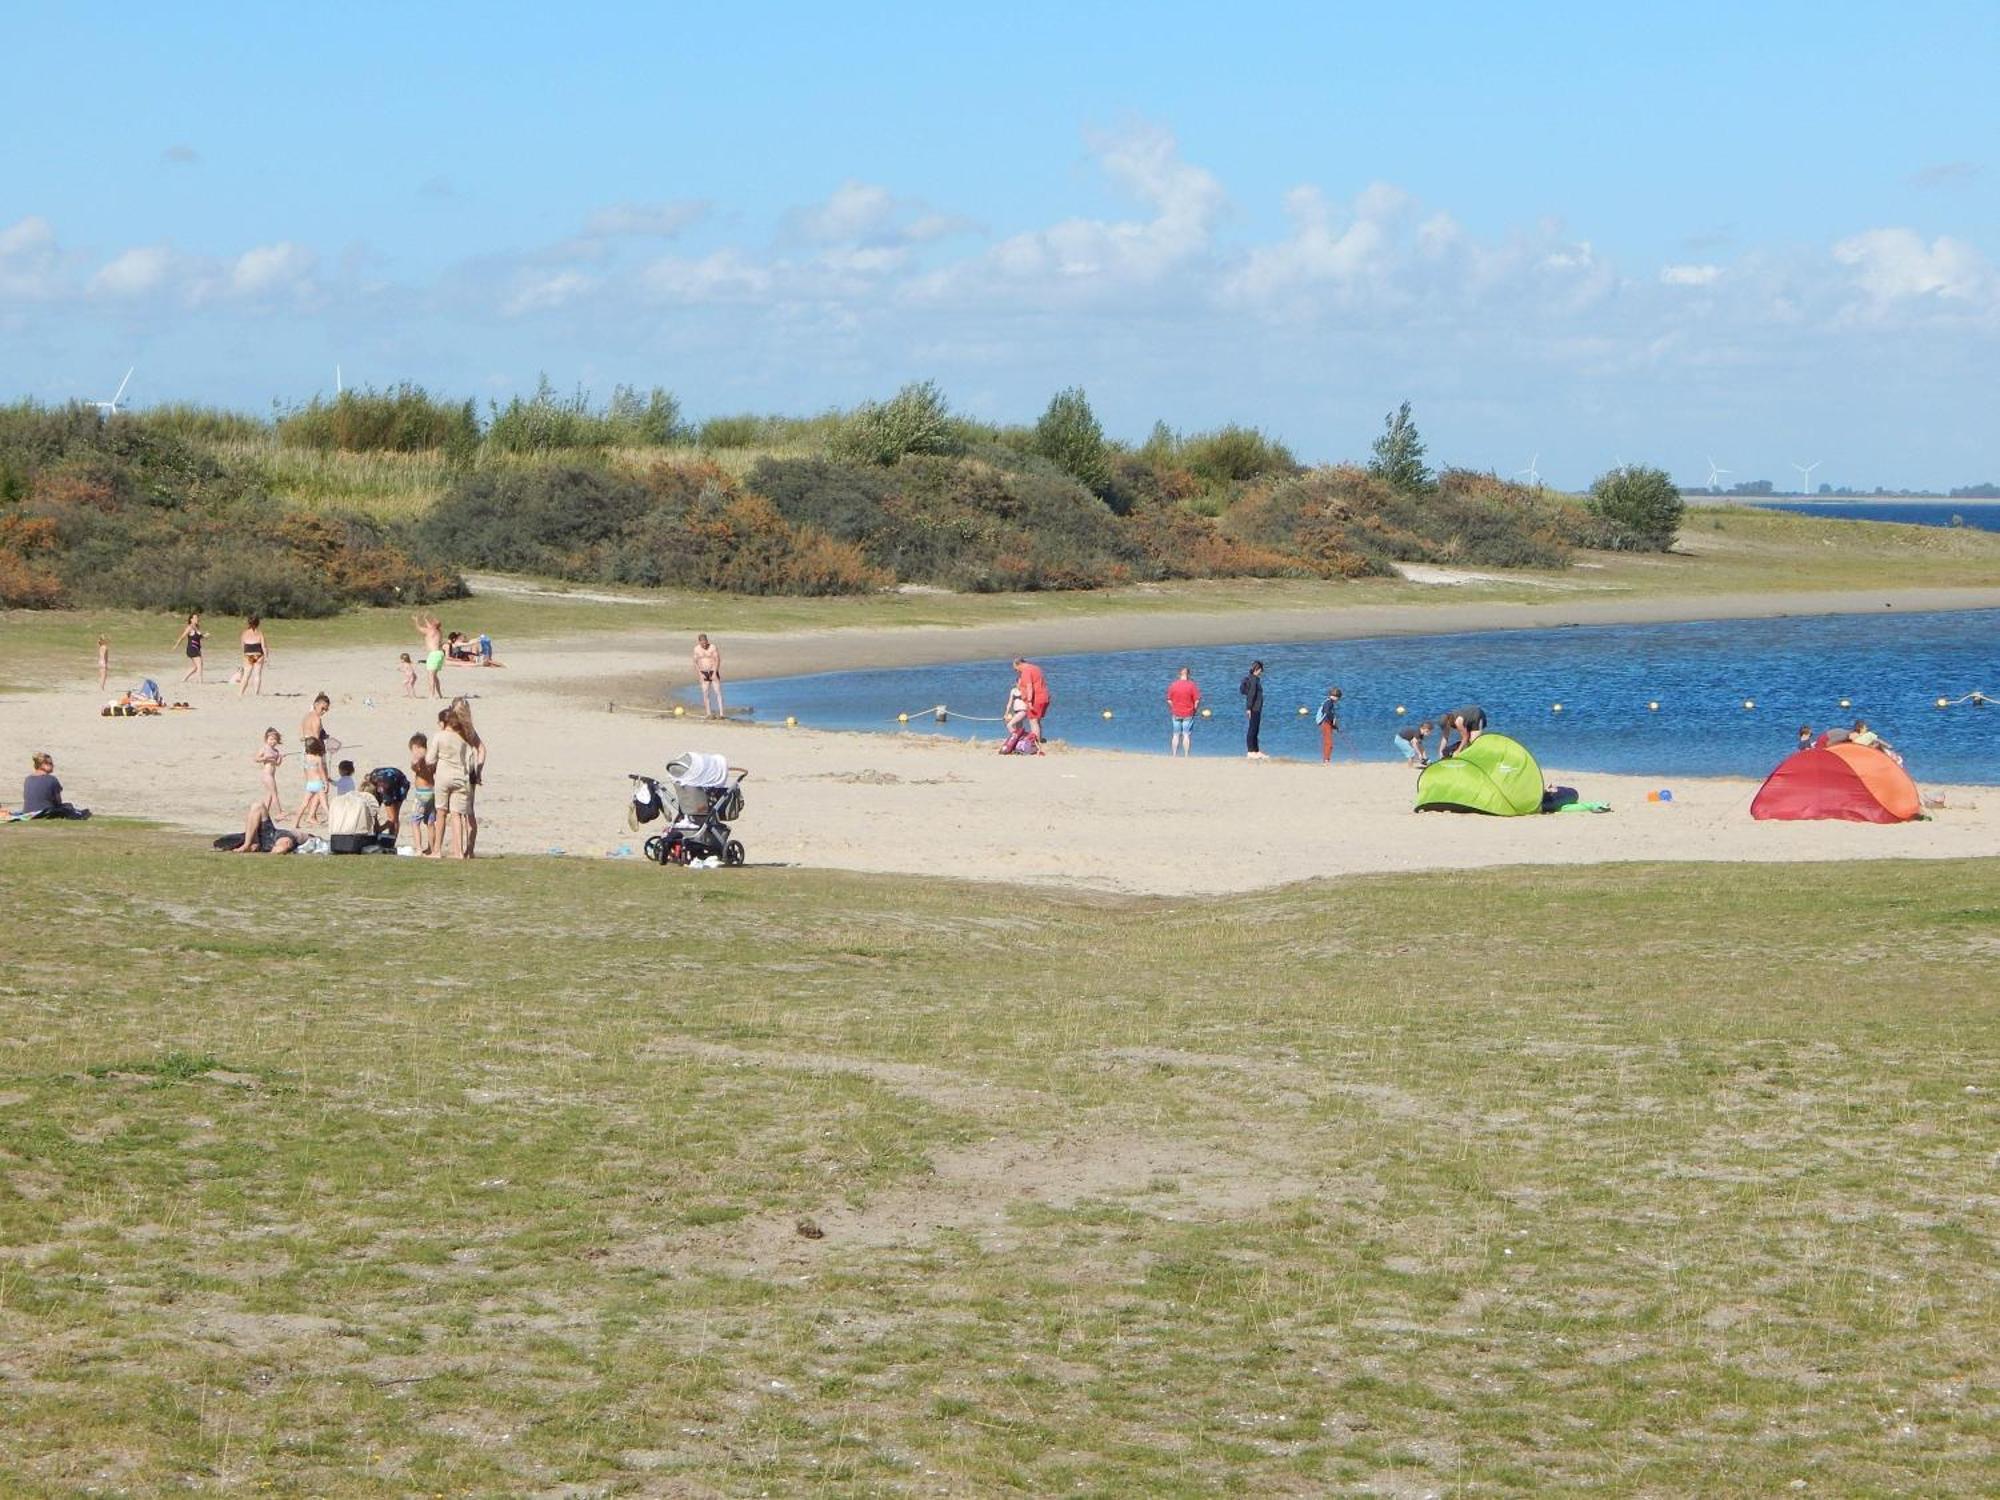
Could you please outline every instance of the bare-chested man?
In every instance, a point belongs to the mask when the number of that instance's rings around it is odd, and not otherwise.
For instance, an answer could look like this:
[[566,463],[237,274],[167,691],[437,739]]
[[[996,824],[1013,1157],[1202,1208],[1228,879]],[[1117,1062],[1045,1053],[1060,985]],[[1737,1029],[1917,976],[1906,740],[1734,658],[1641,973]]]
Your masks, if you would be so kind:
[[423,638],[425,650],[424,667],[429,683],[429,697],[442,698],[440,674],[445,661],[441,621],[433,615],[418,612],[412,616],[412,623]]
[[724,716],[721,653],[705,634],[699,634],[692,656],[692,664],[701,686],[705,712],[708,717],[719,718]]

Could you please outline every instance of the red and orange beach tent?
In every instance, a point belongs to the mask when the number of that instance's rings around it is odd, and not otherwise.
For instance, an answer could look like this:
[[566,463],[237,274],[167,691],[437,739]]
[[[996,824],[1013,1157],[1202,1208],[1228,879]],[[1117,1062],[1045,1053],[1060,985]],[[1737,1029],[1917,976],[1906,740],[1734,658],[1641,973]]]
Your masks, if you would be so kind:
[[1762,820],[1838,819],[1882,823],[1905,822],[1920,816],[1919,790],[1900,764],[1877,748],[1849,743],[1840,743],[1825,747],[1803,749],[1786,758],[1768,777],[1751,804],[1752,817]]

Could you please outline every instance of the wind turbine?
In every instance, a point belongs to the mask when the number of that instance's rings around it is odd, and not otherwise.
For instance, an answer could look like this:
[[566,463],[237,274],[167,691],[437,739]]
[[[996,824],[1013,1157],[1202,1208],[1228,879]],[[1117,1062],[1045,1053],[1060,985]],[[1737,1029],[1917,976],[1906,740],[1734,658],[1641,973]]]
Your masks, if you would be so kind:
[[1718,466],[1712,456],[1708,458],[1709,470],[1706,487],[1712,491],[1718,488],[1720,477],[1734,471]]
[[1538,450],[1533,456],[1529,465],[1523,469],[1515,471],[1514,477],[1526,476],[1531,484],[1539,488],[1542,482],[1537,466],[1539,457]]
[[114,415],[121,409],[120,403],[136,367],[131,367],[127,372],[113,398],[108,401],[100,401],[89,403],[97,408],[106,417]]
[[1815,461],[1810,464],[1803,464],[1793,463],[1789,465],[1802,474],[1802,494],[1811,495],[1811,476],[1813,471],[1820,467],[1823,461]]

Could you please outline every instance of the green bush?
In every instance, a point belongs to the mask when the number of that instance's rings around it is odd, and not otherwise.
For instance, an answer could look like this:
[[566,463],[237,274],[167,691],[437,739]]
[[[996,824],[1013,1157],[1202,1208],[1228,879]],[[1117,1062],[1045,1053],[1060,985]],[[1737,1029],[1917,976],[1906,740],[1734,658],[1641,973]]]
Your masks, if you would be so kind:
[[1335,465],[1253,490],[1229,511],[1224,530],[1244,542],[1296,556],[1325,577],[1351,577],[1390,572],[1394,561],[1501,567],[1559,567],[1566,564],[1571,546],[1586,544],[1591,534],[1590,519],[1579,507],[1490,476],[1450,469],[1428,491],[1415,492],[1397,487],[1380,474]]
[[1056,394],[1035,427],[1033,438],[1034,451],[1095,493],[1103,494],[1110,474],[1109,456],[1101,427],[1082,388],[1070,388]]
[[765,498],[745,495],[726,471],[706,461],[660,462],[641,478],[569,464],[471,474],[458,482],[417,529],[423,553],[450,565],[542,574],[575,580],[758,593],[851,593],[877,587],[882,580],[854,546],[792,524]]
[[746,487],[770,500],[791,525],[813,528],[839,541],[860,542],[886,525],[886,503],[899,489],[893,473],[873,465],[848,463],[827,459],[763,459],[752,467]]
[[1228,425],[1213,432],[1177,439],[1171,461],[1209,485],[1222,485],[1296,473],[1299,467],[1290,450],[1281,442],[1254,428]]
[[280,416],[275,426],[281,444],[321,451],[364,452],[442,452],[469,460],[480,443],[479,425],[471,401],[455,403],[433,397],[420,386],[406,382],[386,390],[346,390],[329,402],[316,396],[306,405]]
[[415,535],[421,552],[454,566],[544,574],[569,578],[599,577],[604,554],[653,504],[646,485],[633,478],[575,464],[556,464],[520,469],[484,470],[462,476],[416,526]]
[[689,433],[681,418],[679,403],[672,394],[658,387],[643,395],[630,387],[617,386],[608,405],[600,412],[581,388],[566,397],[557,394],[545,375],[532,398],[513,397],[504,408],[494,405],[486,434],[487,446],[499,453],[544,455],[599,450],[615,447],[666,447],[687,441]]
[[964,433],[934,381],[907,384],[890,401],[865,403],[846,418],[832,440],[830,451],[836,459],[889,466],[908,455],[934,455],[959,451],[964,445]]
[[132,420],[150,431],[186,442],[252,442],[266,440],[273,431],[271,422],[245,413],[187,403],[171,403],[151,407],[133,414]]
[[1606,472],[1591,485],[1589,507],[1609,526],[1611,533],[1605,544],[1619,550],[1665,552],[1672,548],[1684,515],[1685,504],[1678,487],[1665,471],[1649,466],[1629,465]]

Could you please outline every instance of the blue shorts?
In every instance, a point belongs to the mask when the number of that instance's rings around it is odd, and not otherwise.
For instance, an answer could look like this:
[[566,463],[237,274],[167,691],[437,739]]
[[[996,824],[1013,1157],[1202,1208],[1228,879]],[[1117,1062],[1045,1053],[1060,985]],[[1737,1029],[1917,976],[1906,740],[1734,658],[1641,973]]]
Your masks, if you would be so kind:
[[1195,720],[1193,716],[1186,717],[1170,717],[1170,722],[1173,732],[1183,734],[1191,733]]
[[1419,750],[1416,742],[1397,735],[1394,742],[1407,761],[1413,761],[1418,758]]

